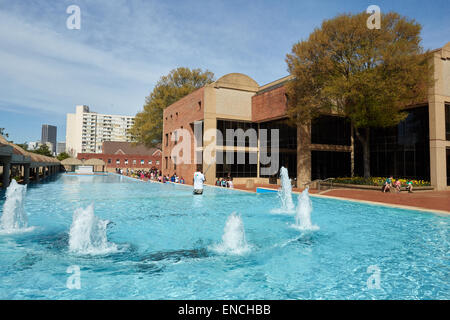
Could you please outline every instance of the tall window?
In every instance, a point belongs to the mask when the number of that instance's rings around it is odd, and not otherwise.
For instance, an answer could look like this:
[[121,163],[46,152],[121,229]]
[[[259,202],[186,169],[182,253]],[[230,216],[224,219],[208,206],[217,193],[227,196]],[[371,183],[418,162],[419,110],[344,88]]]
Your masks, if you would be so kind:
[[[374,128],[370,130],[370,163],[371,175],[375,177],[384,177],[392,175],[396,177],[430,180],[430,174],[429,121],[427,106],[407,110],[408,114],[407,118],[396,126],[388,128]],[[363,175],[363,157],[362,146],[357,138],[355,138],[355,173],[358,175]]]
[[174,170],[176,170],[177,157],[175,155],[173,158],[173,162],[174,166],[173,164]]
[[447,174],[447,186],[450,186],[450,148],[447,148],[446,151],[446,158]]
[[446,136],[446,140],[450,140],[450,104],[445,104],[445,118]]
[[233,177],[257,177],[257,152],[245,152],[244,154],[245,164],[238,164],[238,152],[234,152],[232,155],[232,159],[227,159],[226,152],[218,151],[217,150],[216,157],[217,160],[221,159],[223,164],[216,164],[216,177],[227,177],[229,173]]
[[164,145],[168,146],[169,142],[169,135],[167,134],[165,134],[166,140],[166,144]]
[[[220,144],[220,141],[218,141],[217,145],[221,145],[238,146],[237,136],[231,137],[233,136],[227,137],[227,129],[231,129],[235,130],[241,129],[245,132],[250,129],[253,129],[256,135],[254,141],[250,141],[250,137],[248,136],[245,137],[245,147],[257,147],[257,134],[258,126],[256,123],[236,121],[217,120],[217,129],[222,133],[223,137],[223,144]],[[227,140],[228,137],[231,140]]]
[[344,118],[336,116],[321,116],[316,119],[312,121],[311,130],[311,143],[316,144],[341,145],[345,145],[349,146],[351,143],[351,129],[350,122]]

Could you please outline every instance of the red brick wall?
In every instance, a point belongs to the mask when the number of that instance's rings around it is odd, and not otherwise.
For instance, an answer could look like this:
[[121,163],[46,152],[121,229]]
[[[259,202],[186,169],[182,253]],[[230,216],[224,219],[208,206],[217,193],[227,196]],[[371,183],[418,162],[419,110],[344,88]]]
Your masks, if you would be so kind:
[[[125,168],[134,169],[141,169],[148,170],[155,167],[160,171],[162,163],[161,155],[157,156],[139,155],[108,154],[84,153],[79,153],[77,156],[78,160],[99,159],[103,160],[106,164],[105,169]],[[124,164],[126,159],[128,160],[128,165]],[[144,164],[141,166],[141,160],[144,160]],[[119,158],[120,164],[115,163]],[[109,159],[111,159],[111,163],[107,163]],[[133,164],[133,160],[136,160],[136,164]],[[151,159],[152,164],[148,164]],[[159,164],[156,162],[159,161]]]
[[256,95],[252,97],[252,121],[257,122],[266,121],[279,118],[286,116],[287,106],[286,91],[284,86],[276,87],[273,89]]
[[[192,184],[193,175],[196,170],[196,166],[194,163],[194,134],[193,129],[190,124],[196,121],[204,119],[204,89],[200,88],[187,96],[176,102],[164,110],[163,120],[162,155],[161,166],[163,173],[171,175],[176,172],[178,176],[183,177],[187,184]],[[174,169],[174,163],[170,157],[172,149],[175,145],[175,142],[171,141],[171,135],[176,129],[180,129],[182,127],[190,132],[191,138],[190,144],[191,148],[191,164],[178,164],[176,169]],[[166,147],[166,134],[168,134],[168,144]],[[166,156],[168,160],[168,165],[166,170]],[[180,137],[178,144],[183,140]]]

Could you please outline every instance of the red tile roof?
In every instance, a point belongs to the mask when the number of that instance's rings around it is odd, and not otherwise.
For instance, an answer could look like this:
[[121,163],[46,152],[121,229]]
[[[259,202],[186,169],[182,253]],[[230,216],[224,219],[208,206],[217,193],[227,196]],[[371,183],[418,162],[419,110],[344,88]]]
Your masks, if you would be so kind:
[[151,156],[156,152],[161,150],[157,148],[148,148],[143,145],[134,145],[133,143],[127,142],[104,141],[103,144],[103,154],[122,154],[143,155],[147,155]]

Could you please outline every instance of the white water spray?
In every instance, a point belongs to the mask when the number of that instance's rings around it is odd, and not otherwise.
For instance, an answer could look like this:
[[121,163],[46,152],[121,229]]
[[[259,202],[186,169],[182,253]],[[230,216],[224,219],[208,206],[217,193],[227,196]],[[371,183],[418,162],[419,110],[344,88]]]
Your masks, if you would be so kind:
[[28,222],[28,217],[25,211],[24,207],[24,203],[26,192],[27,186],[18,184],[13,178],[10,185],[7,189],[6,194],[6,200],[3,206],[3,213],[0,219],[0,233],[5,234],[17,233],[29,231],[34,228],[27,228]]
[[317,226],[312,224],[311,220],[312,204],[309,194],[309,188],[306,188],[299,197],[296,217],[295,218],[296,223],[292,226],[298,229],[303,231],[312,230],[317,230],[320,228]]
[[216,252],[221,253],[237,255],[241,255],[246,253],[250,251],[250,247],[247,242],[245,236],[245,232],[243,222],[241,216],[234,212],[227,219],[222,238],[222,243],[215,246],[213,248]]
[[117,252],[117,245],[107,241],[106,231],[109,221],[100,219],[94,215],[94,208],[92,204],[85,209],[81,208],[76,209],[73,215],[73,220],[69,234],[69,251],[81,254],[90,254],[94,255],[101,254],[105,254]]
[[278,191],[278,195],[280,199],[281,203],[281,208],[277,208],[270,211],[273,213],[295,213],[295,206],[293,202],[292,195],[292,185],[289,176],[287,168],[281,166],[280,173],[281,183],[281,187]]

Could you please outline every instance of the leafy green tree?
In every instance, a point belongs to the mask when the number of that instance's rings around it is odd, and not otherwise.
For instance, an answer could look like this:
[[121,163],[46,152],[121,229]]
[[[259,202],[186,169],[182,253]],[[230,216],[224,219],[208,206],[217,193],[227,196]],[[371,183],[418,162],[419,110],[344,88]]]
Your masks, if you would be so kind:
[[150,95],[145,100],[145,104],[142,111],[137,113],[133,127],[129,131],[136,142],[152,147],[162,142],[163,116],[163,110],[175,102],[194,91],[214,81],[214,74],[208,70],[204,71],[197,69],[192,69],[181,67],[170,71],[169,74],[160,78]]
[[405,106],[426,101],[427,88],[431,83],[431,68],[429,63],[429,51],[425,52],[420,44],[421,25],[396,13],[382,14],[381,29],[368,30],[366,22],[369,15],[365,13],[358,14],[342,14],[330,20],[325,20],[320,27],[310,34],[309,38],[294,45],[286,60],[290,72],[295,78],[287,85],[288,103],[288,113],[292,123],[304,124],[324,113],[338,113],[349,119],[356,135],[364,149],[364,177],[370,177],[370,128],[395,126],[406,117],[406,113],[402,111]]
[[17,146],[18,146],[27,151],[28,151],[28,145],[25,143],[21,143],[23,144],[17,144]]
[[69,154],[65,152],[61,152],[57,157],[58,160],[61,161],[66,160],[64,159],[70,158],[70,155]]
[[46,156],[53,157],[52,153],[49,148],[46,144],[41,144],[38,149],[30,152],[34,152],[34,153]]

